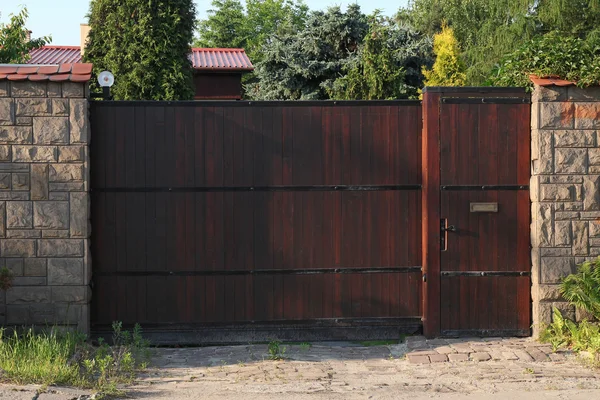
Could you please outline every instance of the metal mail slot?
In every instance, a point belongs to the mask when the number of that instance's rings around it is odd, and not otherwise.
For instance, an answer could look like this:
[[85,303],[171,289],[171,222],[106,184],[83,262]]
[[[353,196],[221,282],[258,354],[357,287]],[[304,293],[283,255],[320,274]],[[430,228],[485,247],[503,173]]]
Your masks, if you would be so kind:
[[486,203],[470,203],[470,212],[474,213],[477,212],[494,212],[494,213],[498,212],[498,203],[496,202],[490,202]]

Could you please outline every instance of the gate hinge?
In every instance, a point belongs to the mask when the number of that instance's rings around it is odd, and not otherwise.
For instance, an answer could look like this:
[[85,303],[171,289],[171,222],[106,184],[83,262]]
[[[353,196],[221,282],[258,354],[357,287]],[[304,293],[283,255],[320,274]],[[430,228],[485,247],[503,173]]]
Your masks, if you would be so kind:
[[425,282],[426,284],[427,280],[427,275],[425,272],[422,277],[423,282]]

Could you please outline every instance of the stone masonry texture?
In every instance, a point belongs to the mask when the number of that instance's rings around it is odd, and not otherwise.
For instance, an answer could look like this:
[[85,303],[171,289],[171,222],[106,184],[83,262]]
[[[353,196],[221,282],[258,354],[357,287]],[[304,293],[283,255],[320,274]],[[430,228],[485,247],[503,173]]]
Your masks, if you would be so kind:
[[14,275],[13,287],[6,291],[0,291],[0,325],[61,325],[89,332],[90,275],[89,244],[89,172],[88,147],[90,135],[86,84],[45,82],[6,82],[1,82],[0,99],[0,267],[7,267]]
[[557,308],[570,317],[580,316],[560,295],[559,286],[561,279],[576,270],[578,264],[600,257],[600,91],[596,88],[585,89],[574,87],[536,87],[532,97],[532,174],[530,188],[532,207],[531,242],[532,246],[532,274],[533,334],[537,337],[541,325],[551,322],[553,306]]

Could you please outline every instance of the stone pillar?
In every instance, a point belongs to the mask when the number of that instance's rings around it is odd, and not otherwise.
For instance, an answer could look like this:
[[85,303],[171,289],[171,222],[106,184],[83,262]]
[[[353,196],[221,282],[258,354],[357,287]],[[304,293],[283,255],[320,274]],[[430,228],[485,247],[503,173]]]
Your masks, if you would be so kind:
[[560,297],[559,284],[561,279],[576,270],[576,265],[600,255],[600,146],[598,132],[600,125],[600,88],[583,89],[575,87],[544,87],[536,86],[532,98],[532,176],[531,180],[532,220],[531,231],[532,253],[532,288],[534,336],[539,333],[540,324],[551,322],[552,307],[557,307],[569,317],[575,318],[576,311]]
[[89,304],[91,296],[89,284],[91,276],[88,240],[90,235],[88,182],[89,170],[88,150],[89,130],[87,84],[71,82],[25,81],[13,82],[0,80],[0,266],[7,266],[14,274],[13,287],[5,292],[0,289],[0,323],[7,325],[57,325],[74,327],[87,333],[89,329]]

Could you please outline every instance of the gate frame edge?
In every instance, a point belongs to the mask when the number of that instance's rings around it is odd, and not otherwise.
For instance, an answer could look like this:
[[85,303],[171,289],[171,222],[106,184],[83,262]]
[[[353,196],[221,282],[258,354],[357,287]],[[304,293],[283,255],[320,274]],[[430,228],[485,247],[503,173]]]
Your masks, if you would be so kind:
[[423,93],[423,121],[421,170],[422,176],[422,251],[423,277],[423,292],[422,296],[423,308],[423,332],[426,337],[431,338],[440,336],[440,288],[440,251],[439,247],[440,237],[439,223],[440,217],[440,128],[439,111],[439,103],[442,93],[429,91],[424,88]]

